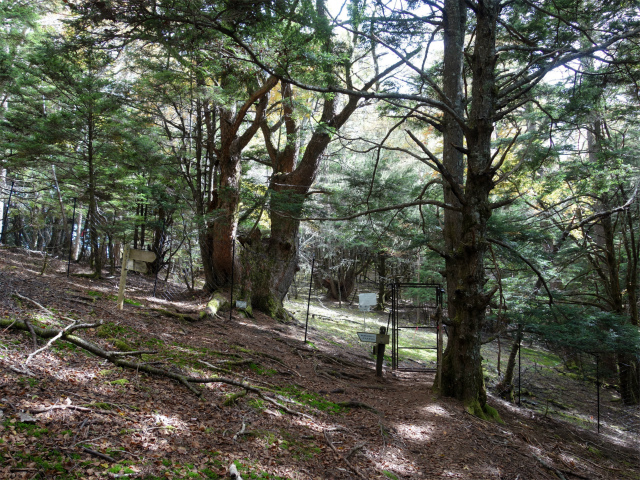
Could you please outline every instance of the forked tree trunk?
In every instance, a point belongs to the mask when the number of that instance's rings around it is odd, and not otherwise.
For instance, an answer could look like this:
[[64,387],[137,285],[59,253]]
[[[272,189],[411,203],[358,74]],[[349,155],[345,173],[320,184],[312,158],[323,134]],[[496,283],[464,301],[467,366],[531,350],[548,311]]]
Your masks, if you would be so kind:
[[[333,300],[342,300],[347,301],[353,294],[356,288],[357,278],[368,266],[372,262],[369,257],[357,251],[345,252],[343,250],[341,264],[346,263],[346,266],[339,265],[335,271],[330,270],[328,274],[323,280],[323,285],[327,290],[327,297]],[[349,258],[347,262],[343,261],[345,256],[354,257],[353,259]]]
[[351,97],[340,113],[334,113],[336,101],[334,97],[325,100],[320,125],[311,137],[300,162],[296,165],[298,157],[299,133],[293,115],[293,93],[290,85],[283,83],[285,126],[289,140],[282,151],[278,151],[271,139],[271,132],[264,122],[262,130],[274,168],[274,172],[269,187],[271,193],[269,209],[271,224],[270,236],[259,240],[259,248],[254,241],[252,259],[249,263],[251,270],[248,274],[251,281],[251,297],[253,307],[280,318],[285,315],[282,303],[298,268],[298,238],[301,215],[306,195],[314,181],[319,167],[321,158],[331,138],[328,132],[341,127],[355,110],[358,102],[357,98]]
[[[261,125],[266,145],[274,170],[269,187],[271,194],[270,208],[271,236],[262,241],[261,253],[252,264],[260,268],[261,272],[252,272],[252,301],[255,307],[282,312],[282,301],[293,280],[298,260],[298,238],[299,220],[305,199],[316,177],[322,156],[331,140],[331,134],[340,129],[355,111],[358,105],[359,96],[350,96],[340,111],[336,112],[338,103],[335,95],[325,95],[321,117],[314,132],[306,145],[302,158],[298,161],[300,134],[293,112],[293,92],[291,86],[283,82],[282,89],[284,124],[287,140],[283,149],[278,151],[271,137],[273,133],[266,122]],[[330,24],[326,13],[324,0],[318,0],[316,4],[317,12],[316,26],[318,39],[321,39],[327,52],[332,51],[332,41]],[[385,71],[365,83],[360,91],[364,92],[373,87],[379,79],[389,72]],[[267,253],[274,256],[274,260],[259,265],[260,258]],[[334,66],[325,66],[326,78],[334,78]]]
[[[269,77],[261,86],[251,93],[250,97],[236,113],[234,109],[221,109],[220,118],[220,135],[221,147],[218,153],[219,167],[218,184],[209,206],[209,212],[213,218],[207,224],[204,232],[200,235],[202,255],[210,257],[204,262],[205,272],[205,289],[211,291],[230,284],[232,271],[238,264],[233,254],[238,224],[238,210],[240,198],[241,153],[258,130],[264,118],[270,91],[279,81],[274,77]],[[249,127],[240,135],[239,130],[254,102],[258,102],[255,115]]]

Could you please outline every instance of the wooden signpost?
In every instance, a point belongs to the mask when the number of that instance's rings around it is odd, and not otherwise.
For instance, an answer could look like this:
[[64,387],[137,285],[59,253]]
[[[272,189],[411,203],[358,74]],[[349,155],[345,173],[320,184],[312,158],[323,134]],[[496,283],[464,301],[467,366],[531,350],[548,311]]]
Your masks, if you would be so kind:
[[155,261],[157,257],[155,253],[151,251],[136,249],[129,249],[129,260],[135,260],[148,263],[151,263]]
[[157,255],[153,252],[144,250],[132,249],[127,245],[123,249],[121,275],[117,302],[118,304],[118,309],[123,310],[124,295],[126,284],[127,271],[130,270],[136,271],[147,274],[148,268],[147,264],[155,261]]
[[363,332],[356,332],[361,342],[375,343],[374,352],[377,356],[376,367],[376,376],[382,377],[382,371],[385,348],[386,344],[390,344],[390,339],[388,334],[386,334],[386,327],[380,327],[380,332],[379,334]]

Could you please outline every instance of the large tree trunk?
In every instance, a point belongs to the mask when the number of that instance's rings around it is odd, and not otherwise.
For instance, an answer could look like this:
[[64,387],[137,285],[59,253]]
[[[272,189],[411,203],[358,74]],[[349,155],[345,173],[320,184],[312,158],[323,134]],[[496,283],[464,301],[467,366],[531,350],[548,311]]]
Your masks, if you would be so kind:
[[[628,297],[630,323],[637,327],[639,322],[637,289],[638,291],[638,270],[639,250],[636,242],[633,218],[634,218],[633,211],[629,210],[626,214],[627,224],[629,228],[629,232],[628,239],[625,235],[624,241],[628,260],[626,280],[626,289]],[[622,397],[626,404],[636,404],[640,403],[640,363],[637,356],[628,355],[618,360],[626,367],[621,369],[620,376],[626,379],[625,383],[628,389],[627,400],[624,395]],[[638,208],[636,205],[636,212],[640,213]],[[622,194],[626,196],[624,190]]]
[[[238,209],[240,197],[241,153],[258,130],[264,118],[270,91],[279,81],[274,77],[269,77],[262,85],[251,93],[250,97],[238,111],[231,109],[221,109],[220,122],[221,147],[218,155],[219,165],[218,185],[210,203],[209,211],[213,216],[201,238],[204,242],[201,246],[203,257],[208,255],[209,261],[205,262],[205,269],[210,262],[209,269],[205,274],[205,289],[211,291],[230,284],[235,259],[233,253],[238,223]],[[256,101],[258,102],[254,118],[248,128],[241,135],[239,131],[250,109]]]
[[96,194],[97,188],[97,181],[96,177],[93,139],[94,133],[94,126],[93,115],[89,113],[88,126],[88,134],[87,155],[89,179],[89,202],[88,215],[90,246],[90,262],[95,276],[99,279],[102,275],[103,259],[100,247],[98,228],[98,210]]
[[[367,255],[356,249],[350,250],[340,250],[334,254],[339,261],[337,267],[329,264],[325,274],[322,277],[322,286],[327,289],[326,293],[327,297],[333,300],[347,301],[355,291],[357,278],[367,267],[371,262],[371,258]],[[326,259],[330,261],[335,257],[331,256]]]
[[[484,258],[487,247],[486,232],[487,222],[493,212],[488,197],[493,187],[491,164],[491,140],[495,111],[495,33],[499,4],[496,0],[489,0],[479,4],[476,13],[476,38],[472,62],[472,95],[469,118],[465,134],[467,143],[467,172],[464,192],[454,184],[462,185],[462,174],[459,156],[454,150],[463,146],[453,118],[448,117],[445,132],[445,148],[455,147],[445,152],[444,164],[452,177],[445,191],[445,199],[462,211],[447,211],[444,224],[446,247],[445,265],[448,295],[449,339],[443,356],[442,375],[442,394],[462,400],[471,411],[480,414],[485,409],[486,395],[483,378],[480,349],[480,331],[485,319],[485,312],[491,296],[484,291],[485,282]],[[458,0],[448,0],[445,4],[445,91],[458,114],[462,118],[461,78],[463,43],[466,19],[465,2]]]
[[257,229],[251,238],[244,240],[243,261],[243,268],[250,283],[248,288],[253,308],[260,310],[275,318],[285,318],[286,314],[283,308],[282,304],[298,268],[299,228],[299,221],[290,217],[285,217],[273,211],[271,220],[272,226],[271,235],[267,237],[261,237]]
[[640,401],[640,388],[638,372],[638,367],[639,367],[637,358],[631,354],[617,354],[620,388],[620,393],[622,401],[627,405],[637,405]]
[[[7,229],[7,220],[5,217],[5,209],[4,196],[0,198],[0,221],[2,225],[0,232],[0,242],[4,241]],[[6,180],[7,170],[4,168],[0,168],[0,188],[3,192],[7,190],[7,185]]]
[[211,260],[213,285],[209,286],[211,290],[219,287],[228,285],[231,281],[233,257],[233,246],[236,236],[238,221],[238,215],[240,176],[240,152],[224,152],[220,162],[220,174],[216,208],[213,212],[215,218],[210,225],[212,251],[210,252]]

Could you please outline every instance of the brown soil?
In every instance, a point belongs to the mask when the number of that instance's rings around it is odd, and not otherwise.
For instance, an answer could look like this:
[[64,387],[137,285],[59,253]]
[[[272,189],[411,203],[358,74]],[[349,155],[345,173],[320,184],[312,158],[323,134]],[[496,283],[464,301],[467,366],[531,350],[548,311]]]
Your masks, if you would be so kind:
[[[423,479],[446,478],[481,479],[607,479],[640,478],[637,437],[603,425],[602,434],[493,398],[489,398],[504,423],[484,421],[467,413],[459,402],[432,394],[432,374],[385,372],[384,379],[376,379],[372,358],[329,342],[314,341],[315,349],[303,343],[304,330],[298,323],[281,324],[259,313],[251,320],[236,315],[192,323],[161,315],[155,308],[172,308],[188,314],[201,310],[206,299],[201,295],[174,295],[168,300],[152,299],[153,282],[141,276],[130,276],[128,296],[140,303],[117,310],[112,296],[117,292],[117,278],[98,280],[66,275],[66,264],[54,260],[42,276],[42,256],[4,249],[0,253],[0,318],[30,319],[33,323],[56,321],[31,304],[17,301],[11,294],[17,292],[57,312],[89,321],[101,320],[120,327],[121,339],[134,345],[164,345],[156,359],[166,367],[209,378],[217,373],[204,365],[180,363],[181,355],[191,355],[212,364],[233,358],[254,362],[228,367],[234,372],[221,374],[271,389],[294,386],[307,397],[298,397],[299,403],[287,403],[286,396],[267,393],[295,413],[288,413],[250,393],[229,407],[222,404],[229,394],[243,390],[218,381],[199,388],[204,392],[200,399],[176,381],[117,368],[103,360],[60,344],[43,351],[29,365],[32,376],[17,373],[34,347],[30,333],[0,329],[0,404],[4,417],[0,426],[0,478],[226,478],[228,465],[237,460],[242,478],[285,479]],[[106,348],[114,349],[114,338],[85,330],[78,334]],[[18,420],[20,412],[56,406],[44,413],[34,414],[36,425],[25,425]],[[336,413],[322,407],[322,399],[346,405]],[[224,353],[240,356],[224,358]]]

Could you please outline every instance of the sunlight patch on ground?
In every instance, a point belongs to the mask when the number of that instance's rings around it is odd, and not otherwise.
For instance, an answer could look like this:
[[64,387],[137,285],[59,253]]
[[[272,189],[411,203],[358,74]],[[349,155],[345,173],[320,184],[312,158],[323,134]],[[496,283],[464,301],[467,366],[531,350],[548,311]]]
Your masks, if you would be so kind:
[[[94,372],[83,369],[75,369],[67,365],[66,362],[75,361],[73,356],[66,358],[47,353],[44,353],[34,359],[34,361],[28,366],[34,369],[40,369],[44,373],[56,379],[67,382],[76,383],[87,383],[97,378]],[[16,359],[16,364],[20,364],[24,360]],[[56,344],[53,348],[60,348]]]
[[156,413],[152,415],[156,425],[157,426],[168,427],[172,427],[180,430],[184,430],[188,428],[186,422],[177,417],[173,416],[168,416]]
[[[363,348],[367,353],[370,349],[361,343],[357,336],[357,332],[379,333],[380,327],[389,327],[389,311],[381,312],[372,311],[367,313],[360,312],[356,304],[350,305],[345,301],[341,308],[336,305],[327,306],[328,301],[323,302],[319,297],[314,297],[309,308],[308,326],[309,330],[308,337],[312,342],[316,339],[321,339],[333,344],[342,346],[346,345],[352,348]],[[400,331],[398,339],[399,353],[399,363],[411,362],[409,365],[415,368],[417,363],[419,368],[430,367],[434,366],[437,356],[435,348],[437,344],[437,338],[435,332],[431,330],[423,330],[424,325],[417,324],[409,328],[404,328]],[[285,307],[294,314],[300,324],[304,326],[307,320],[307,302],[300,300],[290,300],[285,303]],[[446,335],[443,340],[446,347]],[[388,355],[392,354],[389,348]]]
[[180,304],[178,303],[180,302],[175,302],[161,298],[150,296],[142,297],[146,301],[147,301],[153,304],[158,304],[168,306],[172,306]]
[[396,423],[395,426],[399,434],[406,438],[417,441],[426,441],[430,440],[431,436],[430,432],[428,427],[420,426],[412,424],[404,424]]
[[421,410],[426,413],[429,414],[439,416],[447,417],[451,417],[450,413],[447,410],[440,406],[436,405],[427,405],[429,406],[422,407]]
[[424,476],[420,471],[420,467],[409,461],[405,458],[396,450],[398,454],[393,451],[389,451],[384,454],[384,461],[377,461],[373,463],[378,471],[388,471],[405,478],[414,478]]

